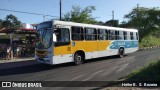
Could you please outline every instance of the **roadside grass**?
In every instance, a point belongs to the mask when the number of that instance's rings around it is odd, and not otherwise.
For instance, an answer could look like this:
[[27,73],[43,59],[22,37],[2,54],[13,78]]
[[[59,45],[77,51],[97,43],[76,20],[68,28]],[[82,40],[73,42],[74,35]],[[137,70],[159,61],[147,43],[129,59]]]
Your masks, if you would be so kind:
[[128,75],[125,80],[128,81],[160,81],[160,58],[158,61],[158,59],[155,61],[151,62],[147,65],[142,68],[135,70]]
[[150,35],[145,37],[144,37],[139,44],[139,46],[140,48],[145,47],[153,46],[160,45],[160,38],[155,37],[157,36]]

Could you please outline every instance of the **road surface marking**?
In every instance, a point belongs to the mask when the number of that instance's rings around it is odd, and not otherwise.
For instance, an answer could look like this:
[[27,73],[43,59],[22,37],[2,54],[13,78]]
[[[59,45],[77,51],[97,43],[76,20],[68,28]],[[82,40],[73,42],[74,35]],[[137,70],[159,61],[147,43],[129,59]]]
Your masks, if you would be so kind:
[[133,59],[137,56],[131,56],[133,57],[129,57],[132,59]]
[[92,76],[94,76],[104,71],[105,70],[100,70],[96,72],[91,75]]
[[114,72],[115,72],[118,67],[119,66],[115,66],[108,68],[104,71],[105,72],[100,75],[101,76],[105,76],[110,74]]
[[100,70],[96,72],[91,75],[87,78],[81,81],[86,81],[92,78],[98,74],[104,71],[105,70]]
[[119,72],[125,69],[129,64],[130,63],[127,63],[120,66],[120,68],[115,72]]
[[92,76],[91,78],[91,76],[87,78],[82,80],[82,81],[86,81],[94,77]]
[[135,60],[135,56],[133,56],[129,58],[129,62],[133,62]]
[[85,75],[86,74],[82,74],[82,75],[77,76],[74,78],[69,81],[71,81],[75,80]]

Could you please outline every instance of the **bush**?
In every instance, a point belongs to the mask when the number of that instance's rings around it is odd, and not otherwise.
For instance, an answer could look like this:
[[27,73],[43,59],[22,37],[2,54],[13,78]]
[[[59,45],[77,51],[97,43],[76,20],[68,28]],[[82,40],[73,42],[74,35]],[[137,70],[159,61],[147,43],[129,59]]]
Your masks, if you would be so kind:
[[145,37],[141,40],[141,41],[139,45],[139,47],[146,47],[153,46],[160,45],[160,38],[158,38],[152,35],[150,35]]
[[144,67],[134,71],[128,75],[126,80],[131,81],[160,81],[160,60],[159,60],[152,62],[147,65]]

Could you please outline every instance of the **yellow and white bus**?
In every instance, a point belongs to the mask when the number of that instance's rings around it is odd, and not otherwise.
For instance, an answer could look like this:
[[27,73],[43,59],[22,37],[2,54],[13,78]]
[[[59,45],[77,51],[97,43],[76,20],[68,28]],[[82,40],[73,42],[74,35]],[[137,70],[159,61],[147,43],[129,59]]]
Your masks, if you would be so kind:
[[80,64],[85,60],[102,57],[114,55],[118,55],[122,57],[126,54],[134,52],[138,50],[138,38],[139,38],[138,34],[138,30],[134,29],[130,29],[113,27],[96,25],[70,22],[61,21],[53,20],[52,21],[48,21],[40,23],[37,27],[37,31],[39,39],[36,43],[36,48],[35,57],[38,62],[40,62],[53,65],[54,64],[58,64],[70,62],[74,62],[76,64]]

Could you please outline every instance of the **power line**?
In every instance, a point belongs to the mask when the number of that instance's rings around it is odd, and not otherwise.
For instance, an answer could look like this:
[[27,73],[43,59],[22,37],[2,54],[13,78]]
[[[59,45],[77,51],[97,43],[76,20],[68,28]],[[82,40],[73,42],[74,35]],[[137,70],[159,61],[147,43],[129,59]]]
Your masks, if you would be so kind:
[[54,17],[58,17],[56,16],[48,15],[35,13],[28,12],[20,11],[12,10],[6,9],[2,9],[0,8],[1,11],[5,11],[16,12],[20,13],[31,14],[44,16]]

